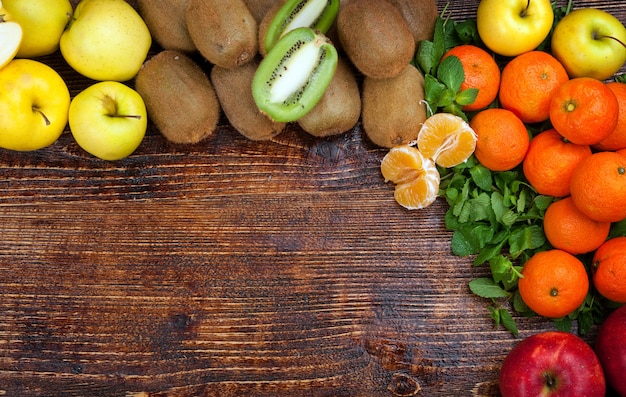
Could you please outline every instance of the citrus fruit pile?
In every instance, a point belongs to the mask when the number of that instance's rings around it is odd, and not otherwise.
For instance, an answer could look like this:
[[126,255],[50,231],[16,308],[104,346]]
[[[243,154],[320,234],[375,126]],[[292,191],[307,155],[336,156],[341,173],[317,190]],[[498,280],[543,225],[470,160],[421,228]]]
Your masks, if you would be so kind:
[[[464,43],[447,49],[440,60],[454,56],[461,62],[464,77],[459,92],[470,89],[477,90],[473,103],[460,105],[461,114],[438,109],[425,121],[414,142],[390,150],[383,159],[381,169],[384,179],[394,183],[396,202],[409,209],[420,209],[432,204],[439,195],[449,198],[441,180],[454,177],[457,167],[459,174],[470,168],[471,180],[482,170],[490,176],[499,175],[515,179],[511,186],[528,186],[532,196],[519,197],[518,209],[526,210],[524,200],[543,200],[544,206],[535,206],[526,219],[536,220],[542,236],[528,236],[539,241],[524,255],[507,255],[521,262],[521,266],[509,265],[506,276],[494,277],[493,282],[503,294],[484,297],[519,298],[516,309],[558,320],[572,315],[583,307],[593,293],[611,304],[626,304],[626,129],[626,84],[610,79],[601,81],[595,77],[572,75],[561,62],[547,50],[536,49],[506,58],[477,43]],[[486,206],[494,206],[494,198],[481,194],[496,189],[509,189],[493,183],[475,189],[474,199],[482,198]],[[493,250],[514,251],[495,230],[489,237],[494,241]],[[458,224],[461,217],[472,218],[466,212],[477,211],[478,207],[464,211],[450,209],[456,221],[446,217],[447,225]],[[505,222],[502,214],[485,211],[484,219]],[[515,197],[503,191],[498,197]],[[498,266],[490,260],[492,271]]]

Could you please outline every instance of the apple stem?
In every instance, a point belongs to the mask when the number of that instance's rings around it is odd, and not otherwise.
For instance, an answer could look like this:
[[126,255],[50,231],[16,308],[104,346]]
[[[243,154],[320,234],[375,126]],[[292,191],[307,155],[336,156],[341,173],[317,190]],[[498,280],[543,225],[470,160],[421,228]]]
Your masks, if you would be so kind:
[[611,36],[595,36],[594,39],[599,40],[597,39],[602,39],[606,38],[614,40],[620,44],[624,47],[626,48],[626,44],[618,39],[618,38]]
[[49,126],[51,123],[49,119],[48,118],[45,113],[38,108],[37,107],[33,107],[33,111],[34,111],[40,114],[43,118],[46,126]]
[[526,6],[520,13],[520,17],[526,17],[527,15],[528,10],[530,6],[530,0],[528,0]]

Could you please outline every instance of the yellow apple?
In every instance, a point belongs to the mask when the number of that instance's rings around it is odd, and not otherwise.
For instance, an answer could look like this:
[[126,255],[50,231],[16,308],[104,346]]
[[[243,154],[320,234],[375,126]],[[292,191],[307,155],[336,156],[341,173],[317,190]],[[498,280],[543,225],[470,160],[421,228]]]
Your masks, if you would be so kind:
[[54,69],[38,61],[27,59],[14,59],[10,63],[0,70],[0,147],[20,151],[29,151],[43,148],[55,142],[64,130],[67,124],[70,94],[65,82]]
[[20,46],[23,35],[23,32],[20,25],[16,22],[4,22],[0,21],[0,69],[6,65],[14,58],[18,51]]
[[608,12],[593,8],[582,8],[570,12],[557,23],[553,33],[551,45],[553,55],[562,63],[571,77],[592,77],[600,80],[604,80],[609,78],[619,71],[626,61],[626,29],[620,20]]
[[152,42],[151,35],[144,21],[138,13],[130,4],[123,0],[82,0],[75,9],[73,18],[68,27],[61,37],[60,46],[62,55],[69,65],[83,75],[93,80],[110,81],[128,81],[136,75],[145,60]]
[[481,0],[478,6],[476,18],[478,32],[481,39],[488,48],[498,54],[511,57],[536,49],[546,38],[550,32],[554,19],[554,13],[550,0]]
[[32,58],[51,54],[59,48],[59,40],[72,15],[72,6],[69,0],[1,0],[0,5],[0,13],[6,21],[15,21],[21,25],[23,32],[22,42],[16,57],[21,58]]
[[89,153],[101,159],[110,161],[122,159],[133,153],[143,140],[147,127],[147,111],[143,99],[138,92],[123,83],[112,81],[106,81],[93,84],[74,97],[69,108],[69,124],[72,135],[80,147]]

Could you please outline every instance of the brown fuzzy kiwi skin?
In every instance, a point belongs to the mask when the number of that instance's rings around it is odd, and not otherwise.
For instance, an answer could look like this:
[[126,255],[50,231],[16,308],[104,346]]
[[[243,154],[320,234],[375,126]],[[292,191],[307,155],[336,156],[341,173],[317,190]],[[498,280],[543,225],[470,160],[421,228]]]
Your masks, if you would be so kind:
[[360,92],[356,76],[350,63],[344,58],[340,57],[332,80],[321,99],[312,110],[298,120],[299,126],[306,132],[317,137],[325,137],[340,134],[353,128],[358,122],[361,112],[361,103]]
[[162,134],[171,142],[182,144],[194,144],[206,138],[215,132],[220,116],[221,108],[214,90],[208,77],[196,62],[183,52],[172,50],[163,50],[145,62],[135,78],[135,88],[144,100],[150,118]]
[[413,35],[417,46],[421,40],[432,40],[433,38],[436,20],[439,14],[436,0],[389,0],[401,13]]
[[273,7],[279,0],[244,0],[244,2],[247,6],[254,17],[258,24],[260,24],[263,18],[269,9]]
[[200,54],[206,58],[210,63],[226,68],[236,67],[251,61],[256,55],[258,51],[258,24],[243,0],[190,0],[186,12],[186,21],[188,30],[193,41]]
[[188,32],[185,17],[187,7],[189,0],[138,0],[138,9],[140,14],[144,20],[156,42],[164,49],[178,50],[184,52],[194,52],[196,48]]
[[388,78],[398,75],[411,60],[414,55],[416,47],[413,36],[406,22],[396,7],[386,0],[352,0],[341,8],[337,17],[337,29],[342,48],[354,65],[366,76],[374,78]]
[[409,143],[417,138],[420,129],[427,117],[426,106],[424,102],[424,79],[421,73],[411,64],[407,64],[402,72],[393,78],[385,79],[375,79],[368,77],[364,78],[362,88],[362,112],[361,117],[363,129],[371,141],[378,146],[386,148]]
[[275,4],[268,10],[261,21],[259,25],[258,32],[258,43],[259,53],[264,57],[267,53],[265,46],[265,39],[268,29],[274,18],[280,9],[288,0],[276,0]]
[[269,140],[282,132],[286,124],[273,121],[259,111],[252,95],[252,81],[259,63],[258,58],[246,64],[235,68],[223,68],[215,65],[210,72],[210,78],[221,105],[223,111],[230,123],[237,131],[250,140],[257,141]]

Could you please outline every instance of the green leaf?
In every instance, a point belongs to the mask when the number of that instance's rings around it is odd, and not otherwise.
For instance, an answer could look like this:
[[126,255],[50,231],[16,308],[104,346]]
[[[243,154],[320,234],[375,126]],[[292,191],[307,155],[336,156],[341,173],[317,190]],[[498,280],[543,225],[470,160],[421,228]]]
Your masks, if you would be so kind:
[[478,94],[479,89],[473,88],[469,88],[459,92],[456,96],[456,101],[459,105],[464,106],[470,105],[474,103]]
[[488,192],[492,190],[492,186],[493,182],[491,171],[485,167],[479,164],[473,166],[469,171],[473,182],[481,189]]
[[556,326],[557,330],[565,332],[571,332],[572,328],[572,324],[573,322],[570,318],[566,317],[565,317],[558,319],[554,319],[553,322]]
[[500,317],[502,325],[510,332],[515,336],[518,336],[518,329],[515,321],[508,310],[504,308],[502,308],[498,311],[500,312]]
[[509,278],[510,276],[510,269],[512,268],[512,264],[510,260],[503,255],[498,255],[489,260],[490,269],[495,283],[499,283]]
[[510,295],[510,293],[504,290],[493,282],[493,280],[486,278],[478,278],[470,281],[469,286],[470,290],[476,295],[485,298],[497,299],[500,298],[508,298]]
[[529,225],[513,230],[509,239],[510,251],[513,258],[515,258],[520,255],[522,251],[540,248],[545,243],[546,239],[545,235],[541,226],[535,225]]
[[465,79],[463,67],[459,58],[455,56],[449,56],[441,61],[437,71],[437,79],[451,89],[456,93],[460,90],[461,85]]
[[485,224],[477,224],[471,223],[461,227],[454,232],[452,237],[451,246],[453,253],[458,256],[467,256],[476,253],[485,246],[485,245],[493,236],[493,231],[489,225]]
[[484,248],[479,251],[478,255],[474,258],[473,264],[476,266],[480,265],[492,259],[501,252],[505,241],[501,241],[500,243],[493,245],[488,244]]
[[436,67],[440,59],[436,59],[436,54],[433,42],[428,40],[423,40],[419,42],[417,53],[416,51],[415,61],[417,65],[425,76],[427,74],[432,74],[436,73]]

